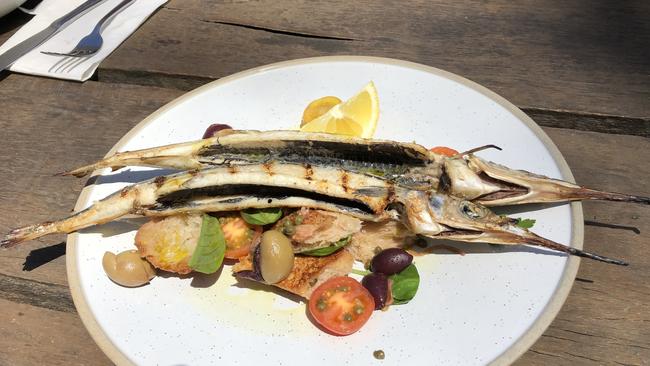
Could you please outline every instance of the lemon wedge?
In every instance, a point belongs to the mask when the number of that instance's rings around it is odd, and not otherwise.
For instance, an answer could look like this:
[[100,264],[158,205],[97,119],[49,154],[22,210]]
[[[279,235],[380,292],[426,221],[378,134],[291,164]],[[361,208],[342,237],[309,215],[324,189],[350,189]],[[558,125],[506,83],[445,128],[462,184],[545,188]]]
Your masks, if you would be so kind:
[[334,96],[327,96],[315,100],[310,103],[304,110],[301,124],[301,127],[326,113],[328,111],[333,107],[338,104],[342,102],[338,97]]
[[[376,88],[371,81],[357,94],[346,101],[333,106],[323,114],[305,123],[301,127],[301,131],[308,132],[321,132],[353,136],[367,138],[371,138],[374,134],[379,116],[379,103]],[[311,105],[315,104],[314,111],[320,105],[327,105],[327,103],[333,103],[335,97],[325,97],[316,100],[310,104],[305,111],[306,114]]]

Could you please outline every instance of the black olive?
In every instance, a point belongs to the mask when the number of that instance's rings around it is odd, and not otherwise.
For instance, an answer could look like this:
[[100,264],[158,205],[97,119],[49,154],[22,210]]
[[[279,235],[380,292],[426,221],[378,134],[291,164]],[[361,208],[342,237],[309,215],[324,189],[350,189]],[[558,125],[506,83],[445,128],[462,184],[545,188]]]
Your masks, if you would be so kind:
[[225,129],[231,129],[233,128],[226,124],[211,124],[206,130],[202,138],[204,139],[212,137],[218,132]]
[[370,293],[373,296],[375,304],[375,310],[378,310],[384,308],[389,297],[388,291],[389,291],[388,281],[388,277],[381,273],[370,273],[363,278],[361,282],[362,284]]
[[380,252],[372,258],[370,267],[372,272],[377,272],[389,275],[399,273],[412,263],[413,256],[404,250],[399,248],[389,248]]

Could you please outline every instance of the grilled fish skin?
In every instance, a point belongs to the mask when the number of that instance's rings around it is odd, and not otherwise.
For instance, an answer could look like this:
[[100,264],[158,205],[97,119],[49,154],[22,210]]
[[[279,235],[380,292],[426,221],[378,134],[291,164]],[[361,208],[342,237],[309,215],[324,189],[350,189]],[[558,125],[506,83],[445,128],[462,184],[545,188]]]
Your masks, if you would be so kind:
[[453,157],[438,155],[417,144],[391,141],[355,138],[319,133],[308,133],[297,131],[235,131],[229,130],[227,134],[202,140],[116,154],[96,163],[66,172],[61,175],[83,176],[97,169],[109,167],[116,169],[126,166],[152,166],[182,169],[199,169],[226,164],[230,165],[260,163],[271,161],[338,167],[354,172],[374,175],[411,189],[424,190],[437,190],[489,206],[517,205],[529,203],[560,202],[582,200],[606,200],[650,204],[650,198],[590,189],[571,183],[538,175],[525,171],[515,170],[481,159],[472,153],[463,153]]
[[[413,190],[370,175],[351,172],[344,169],[296,164],[268,162],[263,164],[218,167],[163,176],[127,187],[97,202],[88,208],[59,221],[42,223],[13,230],[0,242],[0,246],[7,247],[52,233],[70,233],[86,227],[114,220],[127,214],[137,213],[146,214],[153,208],[159,217],[173,214],[212,211],[219,206],[197,205],[195,200],[218,197],[230,199],[238,192],[255,198],[243,200],[250,204],[257,202],[259,208],[273,206],[277,200],[299,203],[306,207],[313,205],[345,213],[356,212],[362,217],[371,221],[400,221],[414,234],[430,237],[464,241],[515,245],[530,244],[619,265],[627,263],[589,253],[544,239],[524,229],[517,227],[511,219],[495,215],[486,208],[466,200],[433,191]],[[260,202],[260,194],[268,199]],[[229,210],[236,208],[236,204],[229,206]]]

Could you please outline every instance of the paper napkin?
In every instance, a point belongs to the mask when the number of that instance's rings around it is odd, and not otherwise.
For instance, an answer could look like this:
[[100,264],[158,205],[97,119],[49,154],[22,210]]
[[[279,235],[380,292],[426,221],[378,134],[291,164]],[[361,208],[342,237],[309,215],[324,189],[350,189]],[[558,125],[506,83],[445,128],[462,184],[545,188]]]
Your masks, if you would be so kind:
[[[82,38],[90,33],[100,19],[121,2],[121,0],[105,0],[69,25],[64,29],[42,44],[22,57],[9,67],[11,71],[28,74],[64,79],[82,81],[89,79],[102,61],[109,55],[128,37],[157,9],[168,0],[135,0],[110,20],[104,27],[102,34],[104,41],[102,48],[95,54],[89,57],[73,59],[60,56],[43,55],[40,51],[67,52],[71,51]],[[85,0],[43,0],[34,11],[36,15],[0,47],[0,54],[32,35],[46,28],[55,20],[69,12],[81,4]]]

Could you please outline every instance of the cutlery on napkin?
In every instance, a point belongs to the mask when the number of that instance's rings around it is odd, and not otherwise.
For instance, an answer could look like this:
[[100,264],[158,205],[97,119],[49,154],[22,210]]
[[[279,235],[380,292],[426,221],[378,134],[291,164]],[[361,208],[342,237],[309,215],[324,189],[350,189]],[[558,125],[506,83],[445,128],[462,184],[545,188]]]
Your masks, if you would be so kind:
[[[100,63],[143,23],[154,11],[164,4],[168,0],[136,0],[112,19],[102,31],[104,42],[102,48],[95,54],[78,61],[73,68],[64,68],[58,67],[62,62],[63,57],[42,54],[41,51],[60,50],[64,51],[72,49],[82,37],[90,32],[100,19],[118,4],[122,0],[106,0],[78,19],[60,32],[19,59],[10,66],[9,70],[21,73],[71,80],[84,81],[90,78]],[[35,10],[36,15],[0,47],[0,54],[34,34],[47,27],[56,19],[72,10],[81,4],[84,0],[43,0]]]

